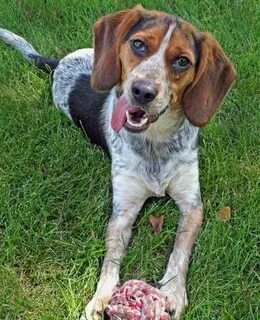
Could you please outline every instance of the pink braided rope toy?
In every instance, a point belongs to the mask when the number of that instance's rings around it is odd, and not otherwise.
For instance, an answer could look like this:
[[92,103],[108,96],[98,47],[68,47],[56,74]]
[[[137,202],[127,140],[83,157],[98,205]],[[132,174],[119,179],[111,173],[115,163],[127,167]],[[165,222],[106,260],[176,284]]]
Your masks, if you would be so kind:
[[159,290],[153,287],[142,281],[135,280],[131,280],[126,282],[114,292],[111,298],[110,302],[105,311],[111,320],[170,320],[170,315],[165,311],[167,302],[165,295]]

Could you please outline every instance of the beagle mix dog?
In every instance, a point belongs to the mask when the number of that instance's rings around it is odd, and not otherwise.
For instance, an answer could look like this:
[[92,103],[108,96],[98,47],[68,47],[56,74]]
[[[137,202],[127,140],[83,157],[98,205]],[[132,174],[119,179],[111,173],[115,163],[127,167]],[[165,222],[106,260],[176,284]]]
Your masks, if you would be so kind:
[[145,201],[152,196],[161,197],[167,194],[175,200],[181,212],[174,248],[169,260],[164,276],[159,282],[161,291],[165,293],[168,299],[168,310],[174,319],[179,319],[188,303],[186,287],[187,272],[191,253],[203,221],[203,209],[200,192],[198,160],[198,146],[199,128],[206,125],[219,108],[236,75],[234,68],[221,47],[211,34],[197,31],[194,26],[178,17],[158,11],[147,11],[139,5],[134,8],[103,17],[94,26],[94,49],[81,49],[70,54],[61,60],[43,57],[24,39],[4,29],[0,29],[0,37],[6,42],[19,49],[26,59],[34,63],[41,69],[53,70],[53,98],[55,105],[66,113],[78,126],[82,128],[92,142],[100,146],[110,154],[112,162],[113,212],[107,228],[106,245],[106,252],[96,291],[80,319],[99,319],[110,298],[115,287],[119,282],[120,264],[131,236],[131,230],[137,216]]

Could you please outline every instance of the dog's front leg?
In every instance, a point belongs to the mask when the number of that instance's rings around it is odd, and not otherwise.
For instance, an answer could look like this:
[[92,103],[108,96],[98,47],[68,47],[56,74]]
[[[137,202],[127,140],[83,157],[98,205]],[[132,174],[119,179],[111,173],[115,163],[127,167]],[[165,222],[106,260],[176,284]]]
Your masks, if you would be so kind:
[[121,261],[131,236],[131,228],[143,204],[147,198],[147,191],[144,185],[138,178],[130,174],[125,173],[123,174],[115,174],[113,178],[113,212],[107,228],[106,243],[106,249],[107,249],[102,268],[100,277],[95,294],[87,306],[80,320],[100,319],[104,310],[108,303],[115,287],[119,282],[119,273]]
[[177,230],[174,248],[169,260],[166,272],[162,280],[160,281],[161,289],[167,296],[169,300],[169,310],[172,314],[174,319],[179,319],[188,303],[186,288],[186,281],[190,257],[194,243],[195,243],[203,221],[203,211],[201,201],[198,174],[198,166],[196,162],[195,164],[180,167],[173,180],[171,181],[168,192],[171,197],[177,202],[181,212],[181,216]]

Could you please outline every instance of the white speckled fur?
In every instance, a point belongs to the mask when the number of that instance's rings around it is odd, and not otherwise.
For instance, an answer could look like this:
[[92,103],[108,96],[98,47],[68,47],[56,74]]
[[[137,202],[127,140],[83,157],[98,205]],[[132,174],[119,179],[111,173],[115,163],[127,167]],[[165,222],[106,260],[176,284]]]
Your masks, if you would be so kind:
[[53,100],[55,105],[59,108],[70,118],[71,118],[69,110],[68,99],[73,86],[81,73],[86,72],[87,74],[91,74],[92,70],[94,50],[90,48],[88,49],[80,49],[68,55],[61,60],[59,64],[54,73],[53,80]]

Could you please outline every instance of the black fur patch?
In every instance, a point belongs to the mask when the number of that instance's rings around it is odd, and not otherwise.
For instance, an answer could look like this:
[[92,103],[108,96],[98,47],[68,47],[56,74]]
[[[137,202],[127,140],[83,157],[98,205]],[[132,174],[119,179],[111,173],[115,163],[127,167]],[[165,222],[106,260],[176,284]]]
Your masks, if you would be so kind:
[[200,59],[200,42],[198,38],[197,38],[195,34],[192,34],[194,43],[194,48],[193,48],[195,53],[196,59],[196,67],[197,69]]
[[108,149],[102,125],[100,117],[101,112],[103,108],[104,103],[109,94],[108,92],[104,93],[99,93],[95,91],[91,88],[90,81],[90,75],[81,74],[69,96],[68,100],[69,104],[70,114],[73,120],[87,135],[92,143],[98,145],[104,149],[108,154]]
[[58,65],[60,61],[60,59],[53,58],[49,58],[41,56],[34,56],[30,58],[33,58],[35,62],[35,65],[40,69],[48,73],[49,73],[54,70],[55,70]]

